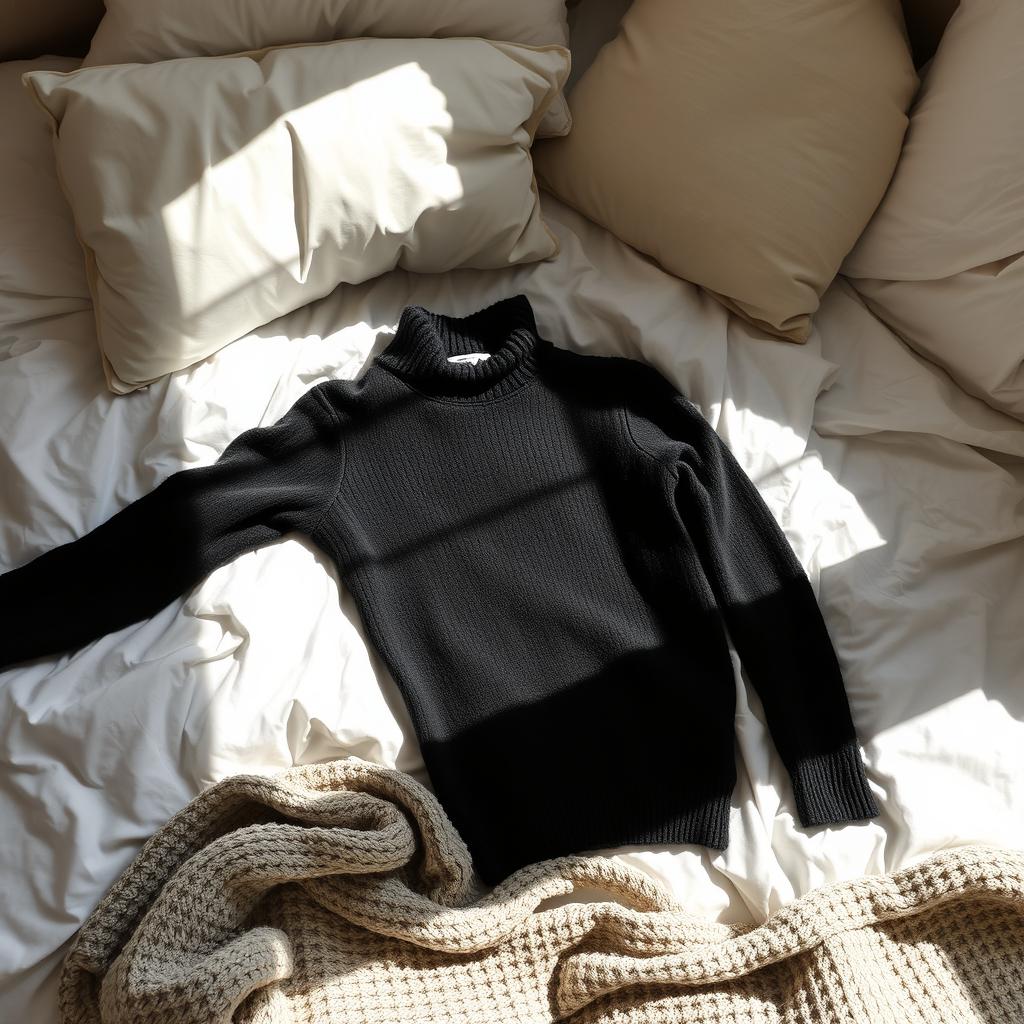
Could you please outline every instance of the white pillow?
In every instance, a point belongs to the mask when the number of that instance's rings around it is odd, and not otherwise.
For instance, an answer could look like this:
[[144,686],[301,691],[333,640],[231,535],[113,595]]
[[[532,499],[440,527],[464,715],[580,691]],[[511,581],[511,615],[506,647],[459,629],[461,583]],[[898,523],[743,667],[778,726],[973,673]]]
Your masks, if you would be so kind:
[[965,389],[1007,412],[1024,419],[1024,4],[1019,0],[965,0],[950,20],[915,104],[902,156],[885,198],[842,269],[876,314],[901,335],[914,349],[945,368]]
[[[474,37],[539,46],[554,44],[568,47],[569,37],[564,0],[334,0],[106,0],[106,12],[96,31],[83,66],[133,62],[149,63],[171,58],[230,54],[264,47],[362,37],[389,38]],[[571,128],[567,103],[559,93],[538,128],[538,136],[565,135]]]
[[57,167],[84,248],[101,349],[111,390],[124,393],[191,364],[268,321],[326,294],[341,282],[357,283],[398,266],[417,272],[442,272],[456,267],[495,268],[552,257],[558,244],[541,219],[529,150],[537,124],[568,73],[568,53],[560,47],[537,48],[473,39],[363,40],[272,49],[245,55],[26,74],[25,81],[54,120]]

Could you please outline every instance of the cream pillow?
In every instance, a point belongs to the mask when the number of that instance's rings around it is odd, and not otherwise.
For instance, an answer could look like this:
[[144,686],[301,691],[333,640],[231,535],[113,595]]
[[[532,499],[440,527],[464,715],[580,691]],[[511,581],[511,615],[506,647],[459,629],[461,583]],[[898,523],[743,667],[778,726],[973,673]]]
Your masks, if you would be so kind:
[[[361,37],[391,38],[474,37],[539,46],[553,44],[568,46],[569,38],[565,2],[559,0],[353,0],[106,0],[106,12],[93,38],[83,66],[133,62],[151,63],[171,58],[228,54],[273,46]],[[541,123],[537,135],[565,135],[571,126],[567,104],[559,92]]]
[[916,350],[945,368],[965,389],[1003,410],[1024,419],[1024,4],[1019,0],[965,0],[949,22],[915,105],[903,154],[885,199],[842,269],[872,309]]
[[535,48],[475,39],[378,40],[368,39],[276,49],[242,55],[27,74],[24,79],[53,119],[58,173],[71,205],[86,260],[100,343],[111,390],[126,392],[204,358],[251,329],[328,293],[341,282],[357,283],[399,266],[416,272],[439,272],[462,266],[487,269],[549,258],[558,248],[541,218],[529,151],[537,124],[568,73],[568,54],[560,47]]
[[768,331],[795,341],[805,341],[820,297],[880,201],[897,160],[916,80],[897,0],[791,0],[783,4],[752,0],[634,0],[615,39],[603,48],[570,95],[573,129],[569,137],[538,144],[534,156],[539,182],[557,196],[659,262],[666,269],[715,293],[726,305]]

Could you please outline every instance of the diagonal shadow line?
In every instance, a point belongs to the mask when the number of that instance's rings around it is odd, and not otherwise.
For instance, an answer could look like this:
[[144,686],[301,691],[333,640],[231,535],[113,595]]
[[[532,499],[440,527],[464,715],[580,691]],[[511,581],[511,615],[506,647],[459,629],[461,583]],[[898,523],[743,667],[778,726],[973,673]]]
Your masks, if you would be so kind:
[[519,496],[516,501],[499,505],[492,505],[472,515],[421,535],[385,553],[365,556],[346,562],[344,568],[346,575],[369,565],[377,567],[394,562],[450,537],[453,532],[461,533],[487,527],[503,518],[520,514],[525,507],[537,505],[548,498],[586,483],[592,475],[588,473],[581,473],[569,477],[556,483],[537,488]]

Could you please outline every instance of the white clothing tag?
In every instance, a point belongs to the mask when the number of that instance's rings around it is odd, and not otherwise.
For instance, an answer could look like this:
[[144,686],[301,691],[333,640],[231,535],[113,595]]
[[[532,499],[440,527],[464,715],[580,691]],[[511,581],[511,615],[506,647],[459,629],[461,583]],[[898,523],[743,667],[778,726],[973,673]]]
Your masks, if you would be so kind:
[[462,363],[469,362],[475,365],[480,362],[490,358],[490,353],[478,352],[450,356],[447,361],[454,363]]

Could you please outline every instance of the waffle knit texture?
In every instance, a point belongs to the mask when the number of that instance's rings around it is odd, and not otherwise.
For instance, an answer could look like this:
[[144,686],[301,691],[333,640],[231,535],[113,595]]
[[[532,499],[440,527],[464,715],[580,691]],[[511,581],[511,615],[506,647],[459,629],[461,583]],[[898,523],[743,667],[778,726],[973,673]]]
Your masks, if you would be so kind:
[[518,295],[461,320],[407,307],[393,340],[358,381],[332,380],[311,388],[276,425],[244,432],[212,466],[180,471],[89,534],[0,577],[0,665],[73,647],[151,615],[235,556],[299,530],[331,557],[354,598],[371,642],[383,658],[407,703],[433,786],[490,883],[527,863],[558,855],[631,844],[693,843],[721,849],[727,844],[730,797],[735,783],[734,727],[735,687],[727,630],[761,699],[776,746],[792,778],[795,809],[807,827],[877,815],[862,763],[839,666],[810,584],[775,520],[746,475],[696,407],[649,367],[632,360],[577,355],[538,338],[530,303]]
[[291,769],[279,777],[236,776],[217,784],[187,806],[152,838],[82,927],[65,961],[59,992],[62,1024],[449,1024],[545,1024],[569,1020],[582,1024],[1009,1024],[1024,1020],[1024,854],[981,847],[953,849],[892,875],[831,884],[794,901],[758,927],[716,924],[692,917],[645,875],[612,859],[567,857],[522,868],[489,894],[476,888],[468,852],[433,796],[404,774],[353,759]]

